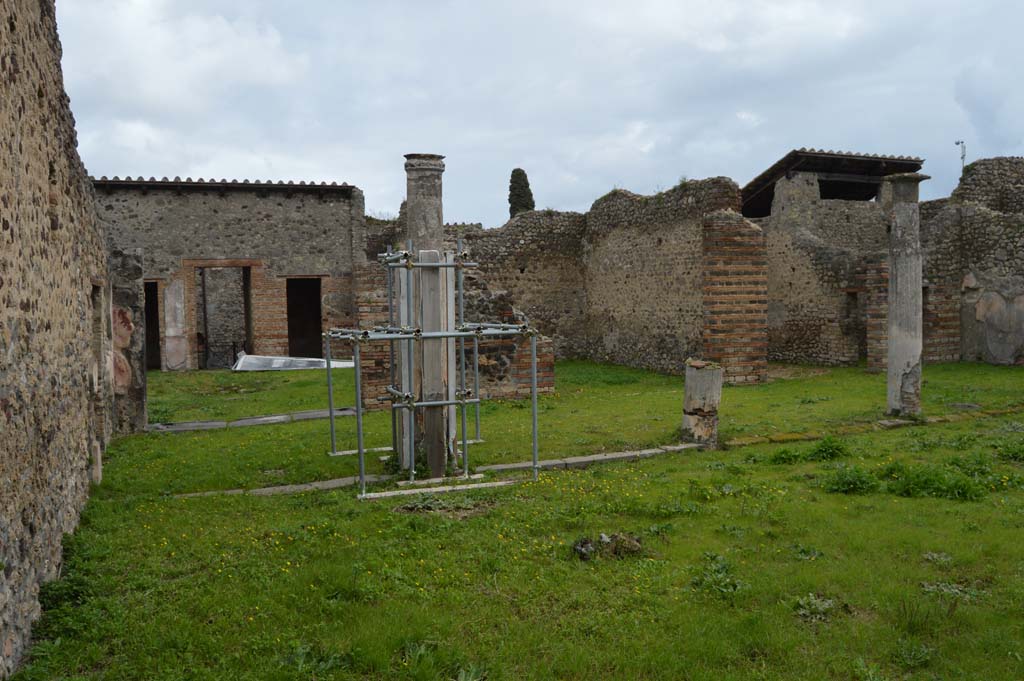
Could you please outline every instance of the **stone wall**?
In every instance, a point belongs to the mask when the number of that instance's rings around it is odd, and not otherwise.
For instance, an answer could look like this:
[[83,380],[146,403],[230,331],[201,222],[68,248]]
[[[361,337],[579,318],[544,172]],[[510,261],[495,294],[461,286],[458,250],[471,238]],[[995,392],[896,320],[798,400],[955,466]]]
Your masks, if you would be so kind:
[[[199,269],[247,268],[250,282],[252,351],[257,354],[288,355],[288,331],[286,287],[288,277],[320,277],[323,325],[350,326],[356,319],[353,267],[364,258],[366,235],[363,195],[357,188],[345,185],[210,181],[101,178],[95,181],[98,211],[112,246],[121,249],[143,248],[145,279],[160,282],[162,368],[168,369],[199,368],[206,359],[200,343],[203,321],[197,310],[202,291],[196,284]],[[237,299],[223,301],[234,311],[223,321],[231,329],[216,329],[218,335],[237,336]],[[207,321],[221,315],[207,314]]]
[[873,201],[852,201],[820,198],[817,176],[812,173],[795,173],[776,182],[771,216],[757,221],[764,229],[767,241],[769,306],[769,358],[780,361],[837,365],[856,363],[867,351],[866,291],[864,287],[865,259],[885,249],[888,218],[880,203]]
[[[579,344],[585,316],[585,282],[582,256],[585,216],[579,213],[548,211],[521,212],[500,229],[485,230],[479,225],[448,225],[449,242],[459,235],[463,237],[465,249],[481,264],[479,275],[485,279],[490,291],[506,291],[516,305],[543,334],[551,338],[557,353],[562,356],[579,355],[585,350]],[[492,319],[495,310],[479,310],[482,318]],[[472,286],[475,273],[469,272],[466,283]]]
[[202,335],[204,349],[200,364],[205,368],[220,368],[229,367],[234,363],[236,352],[247,351],[249,320],[247,297],[248,283],[244,268],[207,267],[195,270],[197,291],[196,300],[197,332]]
[[585,356],[592,359],[682,375],[686,358],[701,355],[703,316],[702,298],[703,216],[722,209],[739,210],[739,188],[725,177],[705,180],[684,182],[668,191],[650,196],[640,196],[618,189],[597,200],[588,213],[584,252],[586,277]]
[[737,210],[739,205],[739,188],[726,177],[684,183],[654,196],[641,196],[617,189],[597,200],[586,214],[536,210],[519,214],[499,229],[484,230],[477,226],[460,227],[471,256],[481,262],[481,273],[493,292],[506,291],[516,307],[552,339],[556,355],[580,357],[681,374],[687,357],[702,353],[703,306],[702,302],[703,217],[718,210]]
[[91,186],[77,154],[74,122],[63,85],[53,0],[5,0],[0,35],[0,307],[0,485],[0,678],[10,674],[24,653],[32,624],[41,613],[37,598],[40,584],[57,576],[61,560],[61,537],[74,529],[87,496],[91,467],[98,473],[101,453],[111,432],[111,301],[103,236],[95,217]]
[[1024,157],[996,157],[973,162],[965,167],[958,186],[951,195],[952,201],[964,204],[970,203],[1002,213],[1024,213]]
[[[981,183],[980,178],[987,177],[989,182],[997,182],[992,169],[1024,167],[1024,162],[1016,159],[992,159],[971,164],[965,172],[964,180],[950,199],[922,204],[922,237],[925,248],[925,273],[928,300],[936,297],[932,290],[938,289],[944,332],[943,352],[965,360],[1004,364],[1024,363],[1024,213],[998,211],[973,201],[978,199],[990,205],[1015,205],[1005,200],[1005,187],[1013,187],[1012,178],[993,188]],[[926,333],[926,360],[929,348],[928,337]],[[926,332],[929,316],[926,309]]]

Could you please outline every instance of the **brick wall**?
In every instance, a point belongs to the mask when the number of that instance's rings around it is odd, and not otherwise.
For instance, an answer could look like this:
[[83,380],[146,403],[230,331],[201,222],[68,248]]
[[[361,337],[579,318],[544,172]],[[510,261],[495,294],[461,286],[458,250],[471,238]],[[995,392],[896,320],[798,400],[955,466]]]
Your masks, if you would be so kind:
[[735,211],[718,211],[704,217],[702,245],[702,357],[723,365],[725,382],[734,384],[766,381],[767,376],[767,329],[768,279],[765,236],[762,230]]
[[925,363],[933,363],[959,361],[961,352],[960,319],[961,296],[959,284],[947,281],[931,283],[926,280],[923,303],[923,351],[922,358]]
[[889,270],[888,256],[875,256],[866,260],[864,267],[864,284],[866,299],[865,306],[867,345],[867,365],[869,370],[878,371],[885,369],[887,365],[888,341],[888,292]]

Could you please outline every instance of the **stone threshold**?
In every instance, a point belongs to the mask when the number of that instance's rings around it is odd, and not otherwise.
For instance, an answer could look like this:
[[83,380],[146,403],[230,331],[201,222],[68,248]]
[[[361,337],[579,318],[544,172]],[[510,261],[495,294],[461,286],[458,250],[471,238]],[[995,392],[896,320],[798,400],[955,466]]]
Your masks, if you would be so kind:
[[[327,419],[330,413],[328,409],[319,409],[282,414],[248,417],[230,421],[223,420],[205,421],[195,421],[159,424],[148,424],[146,432],[185,432],[240,427],[270,425],[311,420]],[[335,417],[348,417],[356,415],[354,406],[334,409]]]

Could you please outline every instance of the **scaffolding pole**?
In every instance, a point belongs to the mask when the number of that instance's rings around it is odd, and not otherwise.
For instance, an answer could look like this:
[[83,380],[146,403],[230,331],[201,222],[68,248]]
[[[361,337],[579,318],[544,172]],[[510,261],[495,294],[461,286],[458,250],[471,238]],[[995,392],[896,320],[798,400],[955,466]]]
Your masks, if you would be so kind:
[[[454,258],[440,263],[415,263],[412,241],[407,242],[405,251],[393,252],[391,246],[377,258],[387,269],[387,291],[388,321],[386,327],[376,326],[370,331],[361,329],[331,328],[324,333],[331,445],[332,453],[337,451],[331,353],[331,344],[335,339],[352,343],[355,371],[357,450],[359,467],[360,498],[367,498],[366,485],[365,446],[363,424],[361,345],[367,342],[388,342],[390,383],[378,400],[389,402],[392,425],[392,452],[399,454],[398,410],[403,410],[401,417],[404,426],[410,483],[416,480],[415,428],[417,408],[458,406],[460,411],[463,478],[469,478],[469,447],[467,406],[474,406],[476,441],[481,439],[480,394],[480,341],[489,338],[529,337],[531,358],[532,479],[538,480],[539,459],[537,331],[528,325],[493,322],[465,322],[465,282],[462,268],[478,266],[462,250],[462,240],[460,236]],[[454,268],[457,299],[457,324],[453,330],[425,332],[414,326],[413,271],[419,267]],[[454,399],[416,401],[415,378],[415,358],[417,342],[429,339],[458,339],[459,359],[458,383]],[[394,275],[395,269],[404,269],[405,319],[402,323]],[[399,385],[396,344],[405,340],[405,386]],[[466,361],[466,338],[473,341],[473,388],[469,388]]]
[[[325,348],[326,368],[328,395],[328,406],[330,429],[330,443],[332,456],[337,451],[336,438],[336,432],[334,418],[334,405],[332,375],[331,338],[329,334],[323,334]],[[357,370],[358,372],[358,362],[356,362]],[[357,392],[357,400],[360,398]]]
[[[469,474],[469,453],[467,431],[465,395],[467,391],[466,376],[465,337],[458,338],[460,357],[460,387],[463,400],[460,406],[461,416],[462,451],[464,475],[468,480]],[[461,328],[465,323],[464,296],[464,284],[462,267],[456,269],[456,284],[458,300],[458,324]],[[462,240],[460,236],[457,241],[457,253],[462,253]]]
[[364,440],[362,410],[361,387],[361,357],[360,344],[357,342],[353,344],[353,351],[355,370],[356,417],[357,445],[360,486],[360,494],[365,496],[366,490],[365,462],[364,457]]

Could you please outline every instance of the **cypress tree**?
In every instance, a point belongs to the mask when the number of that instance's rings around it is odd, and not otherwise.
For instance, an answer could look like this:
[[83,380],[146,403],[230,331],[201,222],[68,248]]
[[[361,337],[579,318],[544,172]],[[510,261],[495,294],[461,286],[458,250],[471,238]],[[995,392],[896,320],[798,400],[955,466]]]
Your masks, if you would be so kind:
[[509,188],[509,208],[510,218],[523,211],[534,210],[535,206],[533,197],[526,172],[520,168],[514,168],[511,173]]

